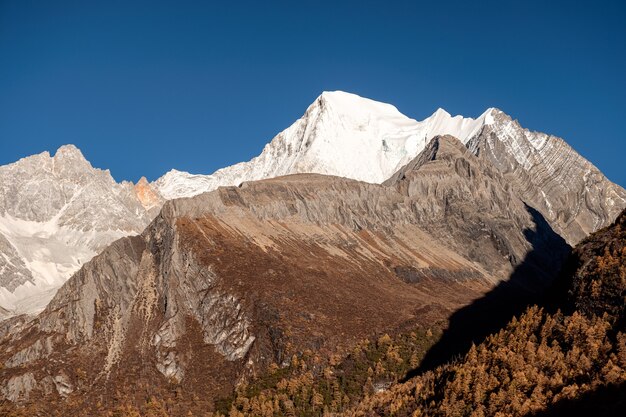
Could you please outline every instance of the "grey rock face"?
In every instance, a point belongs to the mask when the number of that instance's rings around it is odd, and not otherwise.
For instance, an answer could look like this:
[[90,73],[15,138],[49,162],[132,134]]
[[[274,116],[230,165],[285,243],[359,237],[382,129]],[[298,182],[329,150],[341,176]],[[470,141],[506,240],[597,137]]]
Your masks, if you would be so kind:
[[[116,183],[109,172],[93,168],[77,148],[71,145],[60,147],[53,157],[46,152],[22,159],[15,163],[0,167],[0,286],[6,290],[0,296],[0,306],[17,313],[34,311],[42,308],[62,283],[83,264],[113,241],[123,236],[140,233],[157,213],[155,205],[160,206],[163,200],[143,183],[139,189],[129,183]],[[144,196],[152,198],[150,205],[145,205]]]
[[112,332],[118,314],[129,311],[137,291],[137,282],[136,277],[140,270],[141,261],[145,247],[145,242],[141,237],[136,236],[122,239],[115,242],[101,255],[94,258],[87,266],[80,269],[57,293],[41,316],[39,326],[45,332],[62,334],[68,342],[74,344],[88,340],[93,337],[98,312],[111,310],[112,314],[109,318]]
[[541,213],[558,233],[562,235],[570,244],[574,245],[591,233],[610,224],[626,206],[626,191],[621,187],[611,182],[592,164],[577,153],[562,139],[542,133],[530,131],[521,127],[519,123],[501,111],[493,110],[494,123],[484,125],[480,133],[467,143],[467,147],[480,158],[487,160],[497,168],[525,201]]
[[[214,346],[215,350],[229,362],[244,358],[254,340],[250,327],[250,322],[235,295],[211,287],[216,276],[210,270],[197,264],[189,253],[180,249],[174,225],[159,216],[141,236],[120,239],[89,262],[64,285],[30,328],[51,336],[40,339],[14,353],[5,362],[9,368],[28,367],[55,354],[53,345],[77,346],[95,356],[102,355],[98,374],[106,379],[128,354],[129,344],[134,350],[137,345],[150,352],[148,360],[154,360],[156,369],[167,378],[180,381],[185,375],[188,356],[182,353],[179,345],[189,332],[188,321],[191,317],[200,325],[203,343]],[[66,395],[73,390],[73,381],[59,382],[57,377],[47,373],[41,380],[52,381],[60,395]],[[145,330],[138,336],[134,330],[138,322]],[[104,346],[104,350],[94,352],[94,346]],[[45,390],[43,381],[38,388]]]
[[[548,230],[541,230],[545,225],[534,216],[532,209],[528,207],[497,168],[475,156],[458,139],[448,136],[434,138],[421,154],[384,183],[410,198],[413,212],[422,226],[444,241],[457,252],[490,268],[499,267],[516,267],[527,260],[527,256],[531,251],[545,252],[545,256],[536,267],[537,275],[549,282],[549,278],[541,271],[554,271],[568,249],[560,237]],[[551,244],[538,246],[537,242],[528,236],[551,235]],[[496,275],[506,275],[507,270],[490,270]],[[505,257],[510,265],[500,262]]]
[[[164,376],[181,380],[184,375],[185,360],[177,354],[177,345],[187,330],[186,320],[191,317],[200,325],[203,342],[211,345],[228,360],[233,361],[244,357],[254,340],[250,326],[251,324],[236,296],[219,289],[216,282],[220,279],[211,269],[199,264],[191,254],[180,247],[180,239],[171,225],[175,223],[175,219],[158,218],[155,224],[159,231],[149,241],[150,246],[159,247],[166,251],[159,266],[158,276],[152,289],[159,299],[164,299],[164,316],[159,328],[150,341],[155,348],[157,367]],[[150,311],[156,307],[154,298],[152,306],[146,309]]]
[[47,357],[53,351],[53,345],[52,336],[47,338],[36,340],[36,342],[17,352],[7,360],[4,364],[6,367],[13,368],[18,367],[31,362]]
[[31,392],[37,387],[37,383],[32,372],[28,372],[24,374],[12,377],[5,382],[0,388],[0,392],[2,393],[3,397],[10,401],[16,402],[22,400],[28,400]]
[[0,286],[11,292],[21,285],[28,282],[33,282],[32,272],[27,268],[24,262],[13,245],[0,233]]

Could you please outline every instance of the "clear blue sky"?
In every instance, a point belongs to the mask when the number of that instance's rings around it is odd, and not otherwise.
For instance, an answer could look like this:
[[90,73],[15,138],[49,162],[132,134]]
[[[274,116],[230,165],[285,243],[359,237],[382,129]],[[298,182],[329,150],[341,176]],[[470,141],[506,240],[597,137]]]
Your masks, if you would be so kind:
[[441,106],[453,114],[477,116],[490,106],[498,107],[519,120],[525,127],[561,136],[613,180],[626,186],[626,133],[626,1],[494,1],[424,2],[358,1],[352,2],[250,1],[59,1],[0,0],[0,165],[71,142],[78,146],[95,167],[109,168],[116,179],[137,180],[142,174],[153,180],[172,168],[203,174],[255,156],[274,135],[291,124],[323,90],[344,90],[393,104],[410,117],[422,119]]

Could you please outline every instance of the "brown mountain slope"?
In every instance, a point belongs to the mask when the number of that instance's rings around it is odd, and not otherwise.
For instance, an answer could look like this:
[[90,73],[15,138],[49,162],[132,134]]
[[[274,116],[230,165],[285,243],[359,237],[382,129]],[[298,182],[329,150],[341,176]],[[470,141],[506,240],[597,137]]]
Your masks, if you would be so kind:
[[[544,258],[528,258],[537,244],[560,249],[564,244],[516,197],[497,172],[465,150],[453,137],[436,139],[437,154],[431,154],[390,187],[319,175],[296,175],[223,188],[193,198],[170,201],[141,236],[120,239],[86,265],[63,286],[46,309],[34,321],[6,331],[0,346],[0,392],[4,398],[36,407],[45,404],[49,412],[93,415],[114,405],[122,397],[140,404],[153,394],[175,400],[174,414],[212,409],[214,399],[230,394],[236,384],[264,371],[273,363],[286,366],[293,355],[311,349],[326,357],[341,354],[365,336],[419,324],[432,324],[479,296],[526,262],[532,264],[531,270],[552,270]],[[537,284],[526,276],[519,278],[520,288]]]
[[[234,415],[244,417],[262,415],[287,415],[310,416],[340,415],[352,417],[402,416],[620,416],[626,413],[626,328],[623,321],[626,284],[624,277],[624,227],[626,216],[624,211],[613,225],[594,234],[577,246],[569,262],[570,269],[564,272],[563,281],[568,285],[558,287],[563,294],[554,294],[564,311],[550,311],[534,305],[459,359],[402,383],[390,384],[390,378],[419,358],[427,338],[417,327],[408,335],[384,336],[358,343],[342,362],[329,366],[317,374],[301,364],[297,367],[292,366],[278,378],[267,376],[239,389],[222,410],[210,416]],[[587,293],[586,288],[593,288],[593,294]],[[315,363],[305,358],[305,364]]]
[[395,386],[388,391],[365,399],[346,415],[352,416],[378,416],[394,414],[398,416],[427,415],[439,416],[484,415],[518,416],[531,414],[544,416],[617,416],[626,413],[626,329],[624,317],[626,286],[625,211],[618,218],[614,224],[593,234],[576,247],[569,262],[570,269],[564,275],[565,286],[559,287],[564,293],[558,299],[565,310],[551,313],[537,306],[532,307],[482,344],[472,348],[464,358]]

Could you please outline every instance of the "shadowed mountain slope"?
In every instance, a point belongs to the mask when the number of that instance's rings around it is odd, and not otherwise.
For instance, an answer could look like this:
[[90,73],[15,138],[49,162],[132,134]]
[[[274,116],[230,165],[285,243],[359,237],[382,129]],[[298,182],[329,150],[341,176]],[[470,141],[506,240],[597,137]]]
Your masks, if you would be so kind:
[[470,415],[537,416],[579,415],[618,416],[626,412],[624,397],[626,390],[626,330],[624,320],[626,285],[626,237],[625,232],[626,212],[622,212],[614,224],[595,233],[581,242],[573,251],[555,290],[548,301],[550,310],[534,305],[515,317],[481,344],[471,347],[463,357],[430,371],[417,375],[405,382],[392,386],[389,390],[367,398],[346,414],[351,417],[393,415],[402,416],[420,415],[437,416]]
[[520,126],[518,122],[503,112],[496,110],[491,115],[493,122],[485,125],[477,135],[467,142],[466,146],[481,159],[487,160],[500,171],[522,199],[541,213],[556,232],[563,236],[570,245],[575,245],[589,234],[611,224],[626,206],[626,191],[618,185],[611,182],[592,164],[580,155],[562,139],[548,134],[531,131]]

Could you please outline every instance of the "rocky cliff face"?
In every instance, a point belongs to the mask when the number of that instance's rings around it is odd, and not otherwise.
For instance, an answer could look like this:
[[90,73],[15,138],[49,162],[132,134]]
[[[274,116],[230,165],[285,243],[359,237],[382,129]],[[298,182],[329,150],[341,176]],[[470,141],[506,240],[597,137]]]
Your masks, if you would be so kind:
[[[293,354],[309,349],[325,353],[340,352],[364,336],[416,323],[432,324],[491,288],[526,261],[533,247],[532,232],[540,235],[555,246],[563,243],[557,235],[546,233],[495,170],[469,152],[454,138],[437,139],[417,161],[403,169],[388,185],[375,185],[337,177],[308,174],[244,183],[239,187],[225,187],[193,198],[169,201],[141,236],[119,239],[80,269],[58,292],[50,304],[35,320],[4,329],[0,349],[2,396],[13,401],[46,401],[68,397],[82,404],[83,413],[95,404],[90,399],[113,402],[117,390],[132,386],[131,394],[143,398],[151,395],[176,396],[179,407],[212,407],[212,399],[229,393],[235,385],[272,364],[286,364]],[[532,259],[537,269],[546,269],[541,260]],[[529,276],[527,286],[537,285]]]
[[[147,182],[137,186],[143,186],[143,191],[139,192],[129,183],[117,184],[108,172],[93,168],[77,148],[70,145],[61,147],[53,157],[46,152],[22,159],[15,163],[0,167],[0,305],[14,313],[30,312],[42,309],[65,280],[83,264],[113,241],[123,236],[140,233],[156,214],[162,202],[156,194],[149,194]],[[140,196],[147,196],[151,198],[147,206]]]
[[493,123],[486,124],[479,134],[469,140],[466,146],[479,157],[491,162],[504,176],[524,201],[542,213],[555,230],[559,233],[573,246],[589,234],[601,228],[608,226],[626,206],[626,191],[621,187],[611,182],[592,164],[577,153],[563,139],[542,133],[530,131],[521,127],[517,121],[500,111],[494,110],[492,115]]
[[558,268],[568,249],[564,241],[555,233],[538,212],[526,204],[497,167],[477,157],[458,140],[450,136],[434,138],[420,155],[387,180],[384,185],[395,187],[400,193],[409,197],[414,214],[422,226],[433,234],[446,241],[455,251],[476,262],[488,264],[486,260],[493,259],[491,265],[502,266],[501,257],[507,258],[510,265],[504,264],[509,269],[497,271],[496,275],[505,276],[511,272],[510,266],[516,267],[527,260],[527,255],[532,251],[534,256],[541,257],[541,266],[534,269],[533,275],[549,283],[549,276]]

